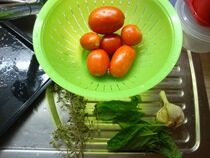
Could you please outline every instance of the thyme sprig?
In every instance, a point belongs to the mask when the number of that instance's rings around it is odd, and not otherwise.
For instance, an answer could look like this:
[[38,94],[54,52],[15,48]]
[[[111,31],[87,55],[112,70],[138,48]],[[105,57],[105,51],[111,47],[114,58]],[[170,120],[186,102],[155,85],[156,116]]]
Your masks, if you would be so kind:
[[[48,87],[47,93],[49,104],[51,103],[49,106],[56,106],[52,104],[52,103],[53,98],[52,100],[53,95],[49,95],[49,93],[56,93],[57,95],[57,99],[60,106],[61,104],[61,109],[66,111],[68,114],[68,118],[67,122],[59,123],[56,124],[57,128],[52,134],[53,137],[51,142],[49,143],[51,144],[57,149],[61,151],[65,151],[67,152],[64,156],[67,158],[83,158],[83,151],[85,146],[85,142],[89,139],[90,131],[89,133],[89,128],[87,124],[85,124],[85,119],[87,116],[87,112],[86,114],[85,109],[87,101],[82,97],[74,94],[62,88],[55,84]],[[53,116],[53,120],[59,120],[58,116]],[[55,113],[51,112],[52,115],[57,113]],[[56,122],[63,122],[61,121],[54,121]],[[51,98],[48,97],[50,96]],[[49,108],[52,109],[54,108]]]

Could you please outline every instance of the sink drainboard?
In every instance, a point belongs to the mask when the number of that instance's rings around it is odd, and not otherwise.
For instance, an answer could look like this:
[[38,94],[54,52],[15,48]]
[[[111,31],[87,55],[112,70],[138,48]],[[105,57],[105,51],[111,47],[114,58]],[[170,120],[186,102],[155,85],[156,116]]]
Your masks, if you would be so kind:
[[[141,107],[149,117],[153,117],[155,113],[160,107],[160,101],[159,94],[160,90],[165,90],[165,91],[170,102],[177,104],[183,108],[186,118],[185,123],[173,131],[173,137],[179,147],[183,152],[188,153],[196,151],[200,144],[200,132],[199,107],[197,91],[197,86],[191,52],[183,50],[182,51],[180,58],[176,65],[168,76],[160,83],[155,87],[141,95],[142,100]],[[30,115],[27,115],[25,119],[21,119],[17,124],[14,131],[10,131],[9,136],[4,138],[6,143],[0,146],[1,150],[0,157],[9,158],[39,157],[48,158],[62,157],[60,152],[51,147],[49,143],[51,139],[51,134],[55,128],[55,127],[51,118],[46,99],[43,97],[40,101],[35,103],[34,108],[30,111]],[[96,135],[94,137],[91,141],[87,143],[84,153],[86,158],[119,158],[136,158],[145,157],[149,158],[158,157],[160,156],[152,153],[136,152],[119,152],[115,153],[106,151],[106,141],[115,134],[118,129],[117,125],[98,123],[98,128],[100,128],[100,136]],[[89,102],[87,106],[88,113],[91,115],[93,108],[94,102]]]

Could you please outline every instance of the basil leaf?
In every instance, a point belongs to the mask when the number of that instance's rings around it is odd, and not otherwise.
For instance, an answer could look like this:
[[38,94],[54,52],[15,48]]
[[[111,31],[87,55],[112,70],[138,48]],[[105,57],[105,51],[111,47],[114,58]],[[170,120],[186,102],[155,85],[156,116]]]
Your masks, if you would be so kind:
[[142,127],[135,125],[134,126],[130,126],[119,131],[115,136],[110,139],[107,143],[108,147],[107,145],[108,150],[113,151],[118,151],[124,149],[131,140],[135,137],[138,132]]
[[163,131],[159,133],[159,137],[161,141],[161,147],[159,152],[165,156],[167,158],[181,158],[182,156],[182,154],[176,145],[174,141],[167,131]]
[[[138,117],[140,117],[140,114],[142,115],[143,113],[139,113],[138,111],[139,109],[137,108],[138,102],[138,97],[132,97],[130,102],[122,101],[114,101],[98,102],[95,106],[94,114],[96,115],[97,119],[107,121],[113,121],[114,123],[119,122],[123,122],[119,120],[125,119],[123,121],[127,118],[128,118],[132,117],[132,121],[128,121],[128,122],[132,122],[134,120]],[[139,116],[137,116],[133,113],[135,113]],[[126,114],[128,116],[123,116]],[[134,115],[136,116],[133,116]]]

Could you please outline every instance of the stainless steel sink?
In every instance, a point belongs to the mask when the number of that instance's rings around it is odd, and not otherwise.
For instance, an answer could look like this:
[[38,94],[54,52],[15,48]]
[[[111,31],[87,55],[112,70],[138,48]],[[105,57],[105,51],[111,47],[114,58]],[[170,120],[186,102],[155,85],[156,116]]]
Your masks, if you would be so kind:
[[29,15],[31,16],[22,17],[24,18],[16,19],[11,21],[13,25],[14,25],[22,30],[23,30],[23,32],[27,34],[31,39],[32,37],[32,32],[34,24],[36,19],[36,15]]
[[[178,62],[170,74],[162,82],[152,89],[141,95],[143,101],[141,105],[146,113],[152,117],[160,106],[158,93],[161,89],[165,90],[168,95],[169,100],[181,106],[183,109],[186,116],[185,124],[173,131],[173,136],[176,142],[183,153],[183,158],[196,158],[200,157],[205,158],[209,158],[210,154],[208,150],[210,146],[210,126],[206,125],[210,123],[210,114],[206,97],[199,58],[199,55],[183,50]],[[0,148],[0,158],[36,158],[53,158],[62,157],[61,153],[53,148],[49,143],[51,139],[51,134],[55,128],[55,127],[51,118],[47,102],[44,95],[41,95],[38,100],[34,102],[32,106],[1,139]],[[126,158],[157,158],[162,156],[151,153],[137,152],[133,153],[129,152],[111,153],[106,150],[106,140],[118,130],[111,124],[106,126],[100,125],[102,133],[100,137],[96,135],[92,141],[88,142],[85,151],[85,158],[119,158],[117,157]],[[31,35],[34,22],[36,16],[30,16],[22,19],[11,21],[8,25],[17,27],[30,37]],[[93,108],[92,103],[88,103],[88,110],[90,114]]]

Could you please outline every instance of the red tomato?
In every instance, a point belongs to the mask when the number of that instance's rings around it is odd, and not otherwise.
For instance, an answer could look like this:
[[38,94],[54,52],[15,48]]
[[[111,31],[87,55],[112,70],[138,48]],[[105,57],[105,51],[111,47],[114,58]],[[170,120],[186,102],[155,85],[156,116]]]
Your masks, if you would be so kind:
[[116,34],[112,34],[110,35],[106,35],[102,38],[100,46],[100,48],[104,49],[109,55],[113,55],[116,50],[122,45],[122,41],[120,36]]
[[92,51],[90,52],[92,53],[88,54],[87,61],[87,66],[90,73],[94,76],[101,76],[105,75],[108,69],[110,64],[110,60],[108,55],[104,50],[100,49],[97,49]]
[[124,43],[124,44],[132,46],[133,45],[135,45],[141,42],[142,38],[142,34],[138,27],[138,26],[131,24],[124,26],[122,30],[121,31],[121,36]]
[[123,26],[125,17],[122,11],[119,9],[115,7],[111,6],[105,6],[97,8],[90,13],[88,21],[89,27],[95,32],[101,34],[110,34],[116,31],[122,27]]
[[101,39],[98,34],[97,34],[93,32],[91,32],[84,34],[80,39],[80,43],[83,48],[89,50],[91,50],[99,48]]
[[132,47],[125,45],[124,45],[117,49],[117,50],[114,54],[111,60],[110,65],[110,74],[115,77],[122,77],[127,74],[132,65],[136,55],[135,49],[132,48]]

